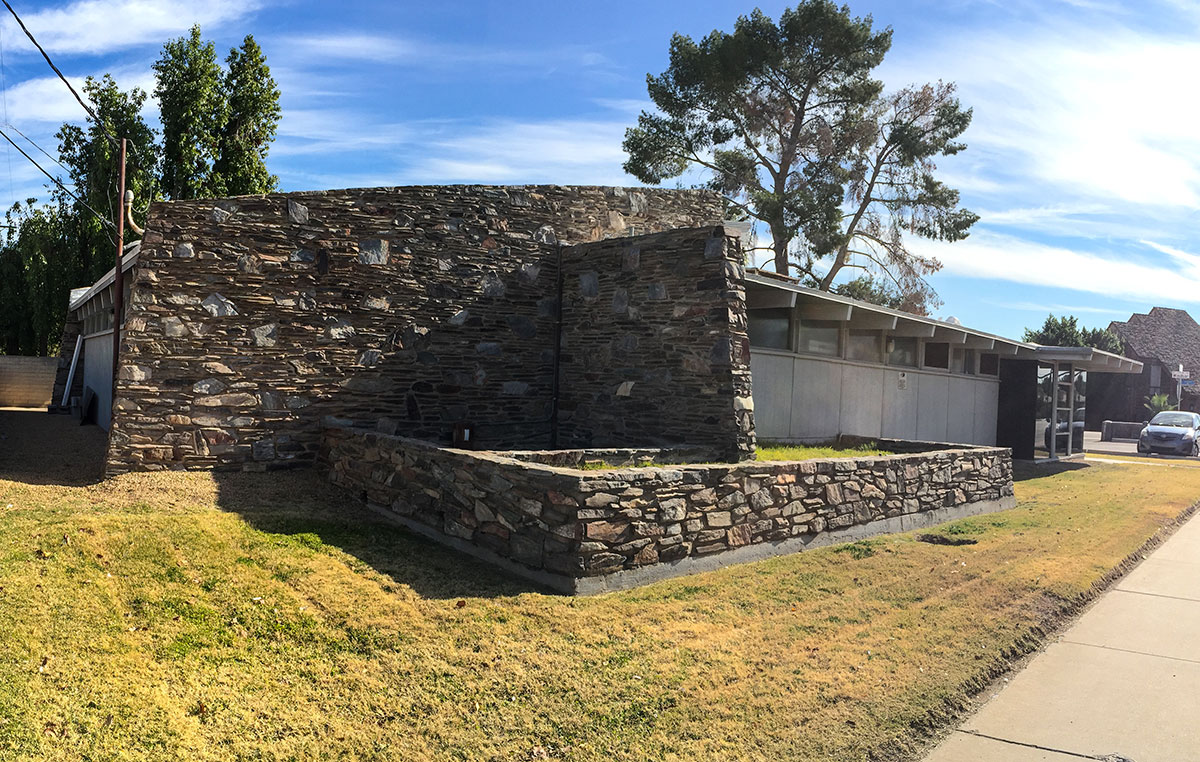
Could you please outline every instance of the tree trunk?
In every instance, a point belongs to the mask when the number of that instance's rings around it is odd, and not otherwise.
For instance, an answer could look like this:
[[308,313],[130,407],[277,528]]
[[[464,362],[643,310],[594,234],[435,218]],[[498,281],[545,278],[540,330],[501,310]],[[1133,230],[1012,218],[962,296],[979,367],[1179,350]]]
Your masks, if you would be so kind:
[[789,242],[786,231],[781,230],[776,228],[776,226],[771,226],[771,231],[773,239],[774,261],[776,272],[785,276],[789,274],[788,249]]
[[848,250],[846,246],[842,246],[839,250],[829,270],[824,277],[819,285],[819,290],[826,291],[830,291],[834,280],[844,265],[846,261]]

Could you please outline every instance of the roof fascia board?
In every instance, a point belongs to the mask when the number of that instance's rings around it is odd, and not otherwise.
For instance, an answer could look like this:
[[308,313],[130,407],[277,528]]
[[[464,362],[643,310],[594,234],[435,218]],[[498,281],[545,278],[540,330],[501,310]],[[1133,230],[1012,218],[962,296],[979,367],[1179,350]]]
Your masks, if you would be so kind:
[[896,327],[898,320],[896,316],[889,315],[882,313],[875,313],[862,310],[855,310],[850,323],[850,328],[884,330],[893,331]]
[[747,289],[747,295],[746,299],[748,309],[791,308],[796,305],[798,295],[793,292],[787,292],[774,289]]
[[934,340],[947,342],[953,344],[965,344],[968,336],[968,332],[947,326],[936,326],[934,336]]
[[799,314],[802,319],[835,321],[842,322],[849,322],[855,309],[852,305],[834,302],[825,302],[818,300],[807,300],[799,303]]
[[[68,307],[68,311],[74,311],[114,282],[115,278],[115,266],[98,280],[81,295],[76,299],[72,300]],[[126,272],[136,263],[140,250],[135,250],[124,255],[122,261],[122,272]]]
[[897,324],[891,332],[893,336],[905,337],[928,338],[932,338],[937,327],[931,324],[898,318]]
[[877,305],[784,281],[774,277],[762,275],[754,272],[747,272],[745,278],[748,284],[786,291],[796,292],[802,298],[846,305],[853,308],[856,314],[867,312],[886,314],[897,317],[900,322],[908,324],[921,324],[996,340],[997,345],[1003,343],[1031,349],[1036,349],[1036,345],[952,324]]

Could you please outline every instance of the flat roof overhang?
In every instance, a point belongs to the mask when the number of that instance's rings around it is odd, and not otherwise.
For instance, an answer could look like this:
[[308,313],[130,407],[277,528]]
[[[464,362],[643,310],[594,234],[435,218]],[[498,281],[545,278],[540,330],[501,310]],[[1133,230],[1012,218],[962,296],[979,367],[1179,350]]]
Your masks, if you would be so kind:
[[[115,266],[97,280],[91,287],[72,289],[69,298],[68,313],[76,310],[110,285],[115,281]],[[125,244],[122,260],[122,273],[127,272],[136,264],[140,251],[140,240]]]
[[1142,362],[1101,350],[1088,347],[1061,347],[1038,345],[1036,351],[1036,359],[1042,362],[1069,362],[1074,369],[1092,372],[1133,374],[1141,373],[1143,368]]
[[1141,373],[1143,363],[1094,348],[1050,347],[1012,339],[969,328],[963,325],[912,314],[803,286],[791,278],[756,270],[748,270],[746,274],[747,307],[751,309],[776,308],[796,308],[801,319],[828,320],[848,323],[850,328],[886,330],[893,335],[925,338],[984,351],[995,352],[1003,358],[1037,360],[1043,362],[1070,362],[1078,370],[1109,373]]

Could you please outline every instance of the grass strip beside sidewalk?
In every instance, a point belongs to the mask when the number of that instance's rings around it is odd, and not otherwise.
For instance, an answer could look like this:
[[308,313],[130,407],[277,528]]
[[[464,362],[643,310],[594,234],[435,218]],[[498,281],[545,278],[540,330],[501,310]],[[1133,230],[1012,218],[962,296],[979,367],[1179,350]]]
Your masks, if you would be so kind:
[[133,759],[580,760],[707,759],[884,760],[913,758],[929,730],[951,720],[984,685],[1101,587],[1134,554],[1200,497],[1200,470],[1106,464],[1021,473],[1017,509],[946,524],[935,533],[976,542],[960,546],[920,543],[911,535],[889,536],[668,581],[621,593],[580,600],[543,594],[388,525],[313,474],[137,474],[83,488],[0,482],[0,759]]

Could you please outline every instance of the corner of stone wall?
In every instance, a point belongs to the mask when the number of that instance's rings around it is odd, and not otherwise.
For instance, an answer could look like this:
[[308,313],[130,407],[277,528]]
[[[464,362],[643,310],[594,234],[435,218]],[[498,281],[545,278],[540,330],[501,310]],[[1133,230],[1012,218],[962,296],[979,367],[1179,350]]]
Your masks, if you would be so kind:
[[684,445],[712,447],[726,460],[739,461],[754,458],[755,444],[742,250],[737,238],[716,224],[575,245],[563,250],[563,329],[559,434],[561,444],[570,447],[668,447]]
[[729,370],[732,389],[733,422],[731,459],[736,461],[753,460],[756,452],[756,434],[754,420],[754,404],[752,394],[752,377],[746,300],[744,252],[739,238],[729,233],[722,225],[713,231],[714,239],[722,239],[726,298],[729,303]]

